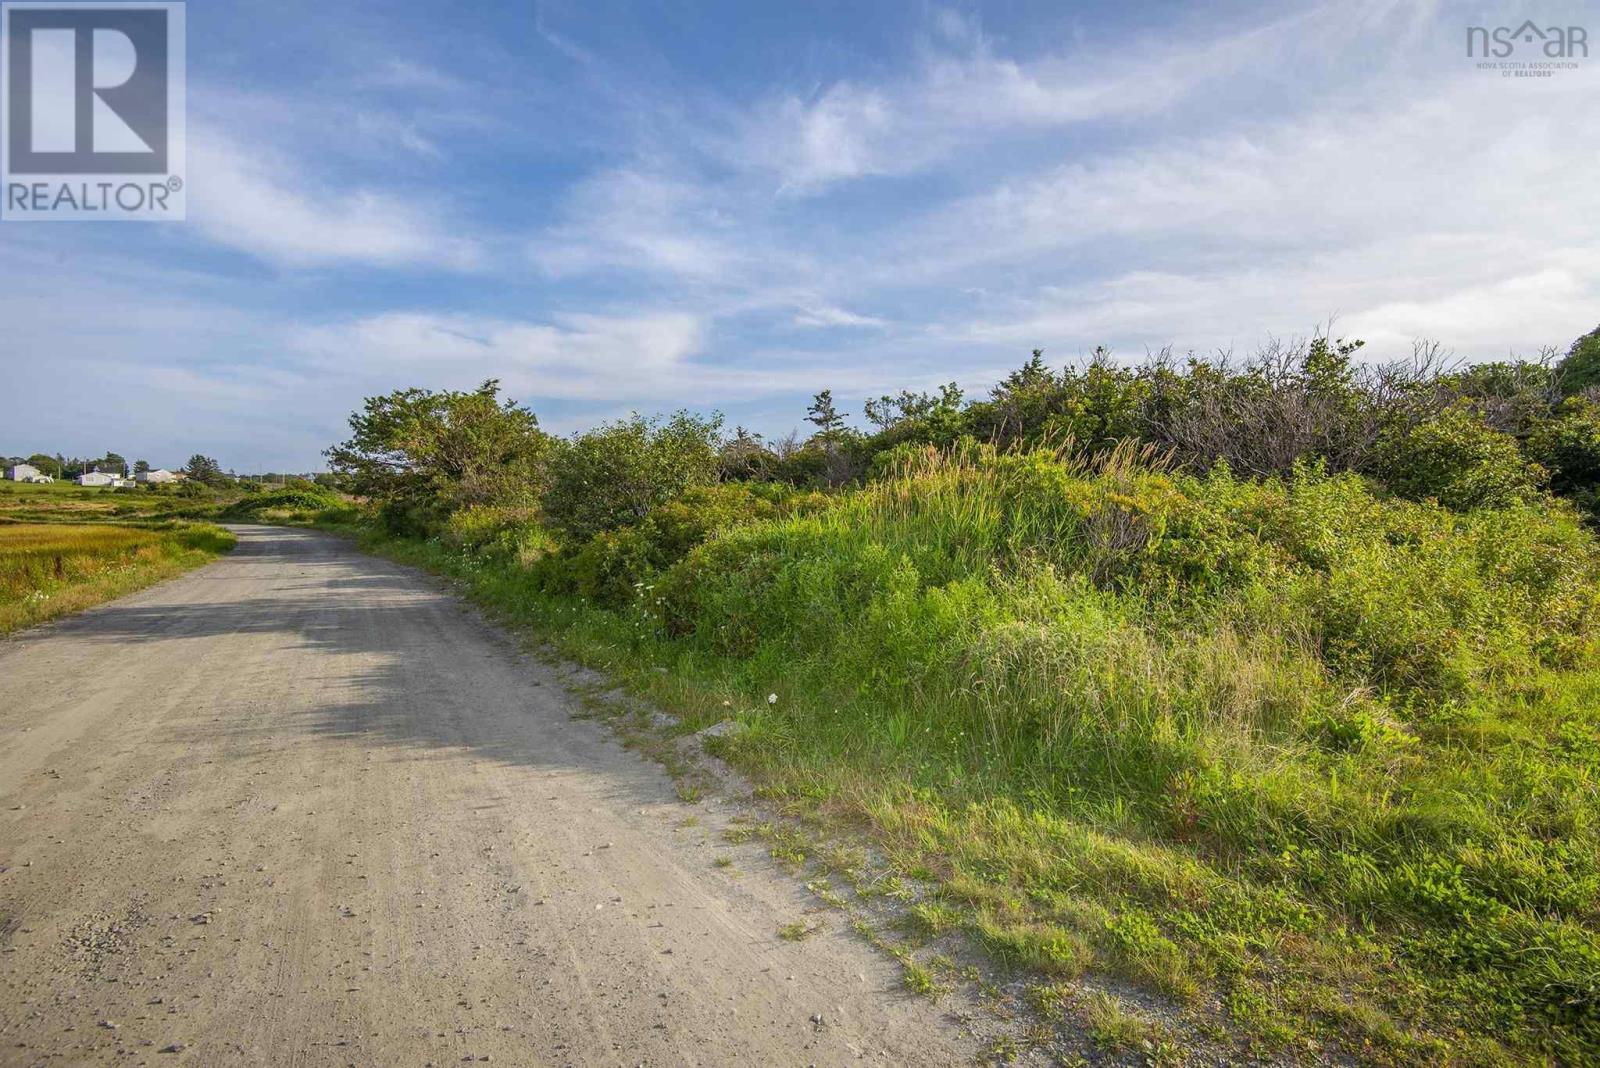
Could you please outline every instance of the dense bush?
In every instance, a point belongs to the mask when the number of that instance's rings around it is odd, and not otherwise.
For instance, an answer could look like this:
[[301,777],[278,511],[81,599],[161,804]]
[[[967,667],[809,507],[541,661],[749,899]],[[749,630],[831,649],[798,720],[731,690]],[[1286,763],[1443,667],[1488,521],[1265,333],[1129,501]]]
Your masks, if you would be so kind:
[[579,540],[641,521],[649,511],[691,486],[708,485],[717,479],[720,418],[703,419],[682,411],[663,421],[636,416],[604,425],[566,441],[558,442],[551,455],[548,484],[542,497],[549,524],[569,538]]
[[675,499],[653,508],[639,524],[625,529],[599,532],[561,558],[552,560],[539,572],[547,590],[576,594],[605,606],[616,607],[648,600],[643,595],[648,584],[661,572],[684,557],[689,551],[718,532],[741,524],[776,516],[782,494],[743,484],[692,487]]
[[499,399],[495,381],[469,393],[404,390],[371,399],[351,418],[352,437],[329,452],[343,488],[374,500],[391,532],[434,534],[455,510],[471,506],[520,508],[540,501],[546,524],[570,541],[628,527],[685,488],[725,480],[777,480],[802,488],[834,488],[860,482],[885,468],[884,455],[904,446],[950,447],[967,438],[1002,446],[1065,445],[1100,456],[1127,440],[1153,446],[1180,467],[1201,473],[1221,464],[1242,477],[1287,476],[1300,462],[1320,462],[1329,472],[1355,471],[1384,477],[1400,494],[1466,508],[1528,498],[1549,467],[1555,490],[1588,507],[1600,494],[1587,454],[1593,408],[1555,409],[1562,392],[1580,397],[1600,353],[1599,330],[1575,342],[1565,361],[1514,361],[1453,368],[1435,346],[1419,345],[1409,361],[1357,363],[1361,342],[1318,336],[1302,342],[1273,342],[1249,359],[1156,356],[1137,366],[1120,366],[1101,348],[1085,366],[1051,370],[1038,350],[982,399],[968,404],[956,386],[868,399],[864,410],[873,431],[852,429],[827,389],[818,393],[807,415],[813,434],[769,443],[741,428],[724,442],[719,418],[703,419],[681,412],[663,421],[634,416],[560,442],[547,439],[528,410]]
[[540,523],[538,509],[530,505],[475,505],[457,511],[448,517],[439,533],[440,539],[452,547],[470,554],[480,554],[500,560],[526,565],[535,563],[554,551],[555,541]]
[[[1288,480],[1240,481],[1222,466],[1203,478],[1152,471],[1123,452],[1090,468],[1047,452],[1007,454],[976,446],[954,460],[933,452],[902,460],[896,471],[820,513],[739,529],[690,555],[663,583],[664,624],[675,634],[705,632],[726,653],[747,651],[774,634],[802,646],[866,616],[867,602],[900,574],[934,586],[995,572],[1014,575],[1038,568],[1137,601],[1161,618],[1213,612],[1240,630],[1288,628],[1323,657],[1332,676],[1410,700],[1412,694],[1448,699],[1487,679],[1571,662],[1588,638],[1596,577],[1591,544],[1570,513],[1550,506],[1516,506],[1461,516],[1431,505],[1383,501],[1359,475],[1329,476],[1302,466]],[[808,591],[805,606],[792,604],[793,581]],[[789,568],[827,568],[800,579]]]
[[1395,493],[1414,500],[1434,499],[1450,509],[1465,510],[1481,507],[1501,507],[1531,498],[1542,480],[1543,470],[1526,462],[1514,438],[1489,427],[1480,414],[1465,402],[1459,402],[1435,418],[1386,436],[1379,445],[1375,466]]
[[1573,496],[1586,504],[1593,501],[1595,492],[1600,489],[1600,398],[1571,397],[1557,408],[1553,416],[1534,427],[1529,436],[1528,453],[1550,472],[1551,487],[1555,492]]
[[[1248,359],[1157,356],[1139,365],[1117,365],[1103,348],[1084,366],[1052,370],[1038,350],[982,399],[962,406],[959,391],[947,386],[939,396],[909,393],[867,401],[867,417],[879,429],[864,435],[837,419],[808,440],[769,447],[746,434],[727,468],[731,478],[753,471],[803,486],[836,486],[883,470],[885,454],[907,445],[950,446],[966,437],[1005,446],[1071,444],[1093,455],[1106,453],[1126,439],[1154,446],[1181,467],[1201,472],[1223,462],[1236,474],[1252,477],[1285,476],[1300,462],[1320,462],[1329,472],[1355,471],[1397,480],[1404,495],[1442,494],[1458,507],[1525,497],[1546,473],[1538,467],[1563,391],[1576,394],[1600,348],[1600,331],[1579,341],[1559,368],[1551,358],[1456,366],[1435,345],[1419,344],[1409,359],[1387,363],[1357,363],[1362,343],[1320,336],[1301,342],[1273,342]],[[1600,494],[1600,484],[1567,477],[1555,488],[1585,507]],[[1447,455],[1459,443],[1472,452],[1454,465]],[[1412,470],[1412,446],[1426,471]]]
[[219,513],[219,518],[234,520],[247,520],[258,519],[269,513],[281,512],[311,513],[343,507],[346,502],[338,494],[312,487],[307,483],[308,488],[276,490],[263,493],[251,494],[228,506]]
[[1569,396],[1579,395],[1591,390],[1600,389],[1600,326],[1575,341],[1560,366],[1560,384],[1563,394]]
[[1476,364],[1446,373],[1430,384],[1435,396],[1470,402],[1470,407],[1479,412],[1490,427],[1523,439],[1547,418],[1560,397],[1557,387],[1560,372],[1547,361],[1499,361]]

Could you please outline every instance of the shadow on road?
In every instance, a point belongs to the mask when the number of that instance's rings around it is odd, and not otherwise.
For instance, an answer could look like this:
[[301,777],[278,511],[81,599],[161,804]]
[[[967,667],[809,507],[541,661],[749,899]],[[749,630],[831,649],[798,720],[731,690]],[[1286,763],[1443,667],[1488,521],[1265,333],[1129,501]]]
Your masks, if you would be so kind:
[[[502,762],[548,768],[587,767],[615,758],[616,750],[598,729],[570,720],[571,697],[547,668],[529,662],[510,638],[414,571],[361,553],[334,536],[284,528],[238,527],[240,546],[231,556],[183,579],[64,621],[37,640],[66,641],[81,649],[84,665],[114,672],[118,657],[160,656],[174,661],[173,686],[189,686],[188,672],[210,673],[217,677],[214,715],[198,726],[192,717],[180,729],[195,732],[195,742],[232,734],[248,745],[281,745],[296,732],[348,740],[362,746],[403,747],[409,760],[432,750],[456,756],[463,748]],[[618,796],[641,803],[671,796],[663,777],[639,761],[639,774],[614,777]]]

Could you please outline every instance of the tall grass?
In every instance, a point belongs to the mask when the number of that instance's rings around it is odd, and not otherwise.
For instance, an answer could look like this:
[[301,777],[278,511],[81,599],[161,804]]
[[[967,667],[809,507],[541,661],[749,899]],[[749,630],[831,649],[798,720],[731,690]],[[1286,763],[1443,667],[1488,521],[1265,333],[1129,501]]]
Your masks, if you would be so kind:
[[103,524],[18,524],[0,524],[0,635],[128,593],[208,561],[234,546],[235,538],[218,527],[190,524],[149,527],[132,527]]

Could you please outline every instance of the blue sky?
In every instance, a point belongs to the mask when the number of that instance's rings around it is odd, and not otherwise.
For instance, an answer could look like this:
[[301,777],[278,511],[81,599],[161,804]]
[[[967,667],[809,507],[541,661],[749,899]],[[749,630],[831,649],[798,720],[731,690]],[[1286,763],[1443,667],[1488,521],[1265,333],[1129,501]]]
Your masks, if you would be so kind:
[[808,395],[826,385],[855,412],[866,395],[951,380],[981,390],[1038,346],[1060,364],[1103,344],[1130,361],[1158,348],[1246,353],[1272,337],[1305,335],[1330,319],[1376,358],[1402,357],[1423,337],[1474,360],[1564,346],[1600,321],[1600,56],[1549,79],[1505,79],[1465,58],[1465,27],[1521,22],[1588,25],[1600,43],[1600,4],[1323,3],[935,4],[245,3],[189,3],[189,220],[182,224],[3,224],[0,235],[0,453],[115,451],[169,465],[204,450],[238,471],[315,469],[363,396],[408,385],[465,389],[492,375],[562,434],[633,410],[720,409],[734,422],[777,436],[800,425]]

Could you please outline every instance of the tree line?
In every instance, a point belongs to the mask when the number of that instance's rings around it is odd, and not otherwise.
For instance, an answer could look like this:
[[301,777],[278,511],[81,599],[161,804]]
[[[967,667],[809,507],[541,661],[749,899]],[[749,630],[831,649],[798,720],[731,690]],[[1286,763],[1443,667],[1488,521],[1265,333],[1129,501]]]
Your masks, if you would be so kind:
[[871,398],[862,406],[866,427],[851,425],[828,388],[817,392],[805,415],[811,431],[773,440],[739,426],[726,434],[720,414],[630,415],[564,439],[546,434],[531,409],[501,396],[497,380],[463,392],[409,388],[369,399],[350,419],[351,437],[326,451],[342,488],[374,501],[393,532],[428,534],[459,510],[484,506],[510,509],[575,540],[628,525],[690,487],[737,481],[829,490],[870,479],[903,450],[975,440],[1005,448],[1047,443],[1092,456],[1132,441],[1198,473],[1223,465],[1241,477],[1287,476],[1301,462],[1370,476],[1398,495],[1465,509],[1549,492],[1600,518],[1600,333],[1600,327],[1576,340],[1566,353],[1463,366],[1434,344],[1419,343],[1407,359],[1360,362],[1361,341],[1319,336],[1300,342],[1273,342],[1248,358],[1155,355],[1134,366],[1119,365],[1104,348],[1080,364],[1052,368],[1039,349],[982,397],[969,400],[956,384]]

